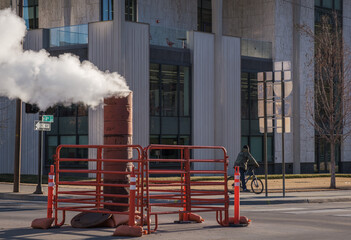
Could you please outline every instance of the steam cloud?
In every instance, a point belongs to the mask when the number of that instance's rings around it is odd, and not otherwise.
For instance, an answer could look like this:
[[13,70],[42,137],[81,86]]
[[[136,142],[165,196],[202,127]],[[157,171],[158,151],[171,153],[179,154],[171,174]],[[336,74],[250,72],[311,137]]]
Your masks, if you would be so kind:
[[50,57],[48,52],[44,50],[38,52],[30,51],[24,51],[21,44],[26,33],[26,27],[23,19],[14,14],[9,8],[5,10],[0,10],[0,96],[5,96],[11,99],[18,98],[28,103],[37,104],[41,110],[45,110],[49,107],[58,103],[66,105],[73,103],[83,103],[89,106],[94,107],[100,104],[103,100],[103,98],[112,96],[121,97],[127,96],[130,91],[124,78],[116,73],[103,72],[97,69],[98,68],[88,61],[80,62],[77,56],[70,54],[64,54],[57,57]]

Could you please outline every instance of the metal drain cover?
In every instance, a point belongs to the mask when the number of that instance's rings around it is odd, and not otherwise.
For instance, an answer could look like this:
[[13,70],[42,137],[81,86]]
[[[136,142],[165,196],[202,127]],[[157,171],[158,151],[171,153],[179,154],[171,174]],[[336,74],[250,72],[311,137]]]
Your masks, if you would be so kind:
[[101,224],[111,217],[112,214],[106,213],[85,212],[84,212],[81,213],[72,218],[71,222],[71,226],[75,228],[88,228],[95,227]]

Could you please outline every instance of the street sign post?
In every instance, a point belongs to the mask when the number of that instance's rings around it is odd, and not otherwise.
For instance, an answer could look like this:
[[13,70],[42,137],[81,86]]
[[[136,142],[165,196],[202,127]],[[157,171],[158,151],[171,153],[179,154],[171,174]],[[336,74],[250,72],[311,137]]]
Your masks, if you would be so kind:
[[48,122],[53,123],[54,122],[54,118],[53,115],[43,115],[42,118],[42,122]]
[[258,100],[258,106],[259,128],[261,133],[264,133],[264,156],[265,170],[266,198],[268,195],[268,191],[267,180],[268,170],[266,143],[267,132],[273,132],[273,128],[275,128],[277,133],[282,133],[282,159],[283,193],[283,197],[285,197],[285,152],[284,145],[285,147],[284,133],[291,133],[291,121],[290,121],[292,113],[291,104],[292,101],[290,96],[293,89],[293,85],[291,69],[291,61],[281,61],[279,62],[274,62],[274,67],[273,72],[259,72],[257,76],[258,82],[257,90]]
[[51,131],[51,123],[49,122],[42,122],[38,120],[35,120],[34,123],[34,130],[39,131]]

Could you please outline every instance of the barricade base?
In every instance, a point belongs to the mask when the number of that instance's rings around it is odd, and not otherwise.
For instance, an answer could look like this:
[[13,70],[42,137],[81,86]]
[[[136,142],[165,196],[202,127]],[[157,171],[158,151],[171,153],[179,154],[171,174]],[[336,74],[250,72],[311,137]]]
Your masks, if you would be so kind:
[[54,218],[38,218],[40,219],[36,219],[32,221],[31,226],[32,228],[37,229],[46,229],[50,228],[54,220]]
[[179,221],[175,220],[174,223],[179,224],[188,224],[197,223],[199,222],[193,221]]
[[245,216],[240,216],[239,223],[234,224],[234,217],[230,217],[229,220],[229,226],[232,227],[247,227],[251,222],[252,221]]
[[135,226],[121,225],[117,227],[113,234],[113,236],[124,236],[137,237],[141,237],[143,234],[143,228],[140,226]]
[[[200,215],[193,213],[184,213],[180,212],[179,215],[179,221],[173,221],[176,223],[186,224],[189,223],[201,223],[205,221]],[[185,221],[184,218],[184,214],[188,216],[185,217],[187,217]]]
[[188,216],[188,219],[191,221],[196,221],[197,223],[201,223],[205,221],[200,215],[194,213],[190,213]]

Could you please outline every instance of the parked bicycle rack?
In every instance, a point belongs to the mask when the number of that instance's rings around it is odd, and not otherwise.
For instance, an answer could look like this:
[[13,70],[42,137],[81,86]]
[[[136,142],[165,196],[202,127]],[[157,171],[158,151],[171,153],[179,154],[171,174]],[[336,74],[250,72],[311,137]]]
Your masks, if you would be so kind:
[[[205,221],[196,213],[216,211],[216,220],[222,226],[247,226],[250,221],[246,217],[240,216],[240,205],[239,198],[240,190],[239,169],[235,167],[235,181],[234,218],[229,216],[229,198],[227,180],[228,156],[225,148],[217,146],[152,145],[143,149],[138,145],[61,145],[57,147],[55,158],[55,173],[52,165],[49,177],[48,208],[47,217],[44,221],[47,228],[51,226],[53,219],[55,226],[62,226],[65,222],[66,211],[95,213],[120,214],[129,215],[129,226],[134,226],[135,214],[140,216],[140,225],[144,226],[144,209],[146,213],[147,225],[144,234],[148,234],[156,231],[158,226],[158,215],[165,214],[176,214],[180,217],[175,223],[188,223],[193,221],[200,222]],[[61,158],[61,149],[88,149],[96,151],[96,157],[83,159],[79,158]],[[103,159],[104,150],[120,150],[131,149],[138,154],[132,159]],[[68,173],[79,174],[93,174],[95,179],[87,181],[60,181],[60,175]],[[60,167],[64,162],[96,162],[94,169],[69,169]],[[124,184],[118,183],[104,182],[104,174],[115,174],[127,176],[131,176],[130,183]],[[105,162],[110,163],[134,163],[131,171],[112,171],[103,167]],[[129,188],[130,193],[124,194],[104,193],[104,187],[120,187]],[[210,169],[192,170],[191,164],[212,163]],[[196,176],[216,176],[223,177],[223,181],[207,180],[197,181]],[[105,209],[110,206],[121,206],[128,207],[128,211],[120,211]],[[173,159],[162,158],[162,151],[173,151],[174,155]],[[130,200],[125,203],[108,201],[113,197]],[[206,153],[201,156],[218,156],[205,159],[191,157],[200,155],[198,153]],[[74,186],[71,191],[61,190],[62,185]],[[43,228],[41,222],[33,225],[36,220],[44,219],[37,219],[32,222],[32,227]],[[167,180],[160,178],[151,178],[155,175],[167,176]],[[58,212],[62,210],[62,222],[58,221]],[[151,216],[155,217],[153,227],[151,230]],[[150,166],[159,166],[162,161],[162,168],[150,168]],[[53,174],[55,174],[56,182],[54,182]],[[154,211],[157,206],[159,211]],[[216,189],[209,189],[211,186]]]

